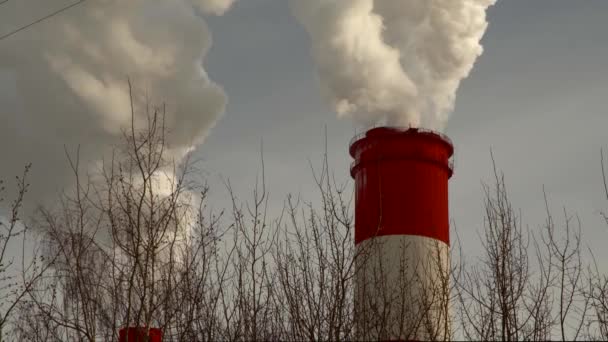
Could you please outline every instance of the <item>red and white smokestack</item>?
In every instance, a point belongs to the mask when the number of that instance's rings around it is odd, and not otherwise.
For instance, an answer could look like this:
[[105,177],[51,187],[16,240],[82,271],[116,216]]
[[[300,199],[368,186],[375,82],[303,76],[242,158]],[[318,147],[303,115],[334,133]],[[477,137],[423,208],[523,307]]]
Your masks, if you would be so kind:
[[127,327],[119,330],[119,342],[162,342],[162,333],[161,329],[156,328],[134,327]]
[[446,340],[450,338],[450,322],[448,309],[449,287],[449,247],[448,180],[454,171],[451,162],[453,146],[447,137],[427,130],[380,127],[372,129],[351,144],[350,153],[355,159],[351,167],[351,176],[355,179],[356,193],[355,218],[355,241],[357,253],[356,265],[357,271],[355,286],[355,314],[357,338],[363,340]]

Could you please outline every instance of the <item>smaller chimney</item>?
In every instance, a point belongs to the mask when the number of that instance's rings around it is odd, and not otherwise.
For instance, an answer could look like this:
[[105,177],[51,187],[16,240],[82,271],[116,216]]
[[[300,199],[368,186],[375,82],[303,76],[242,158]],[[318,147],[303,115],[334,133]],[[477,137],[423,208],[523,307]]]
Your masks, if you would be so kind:
[[119,342],[162,342],[162,331],[157,328],[133,327],[128,327],[120,329],[119,334]]

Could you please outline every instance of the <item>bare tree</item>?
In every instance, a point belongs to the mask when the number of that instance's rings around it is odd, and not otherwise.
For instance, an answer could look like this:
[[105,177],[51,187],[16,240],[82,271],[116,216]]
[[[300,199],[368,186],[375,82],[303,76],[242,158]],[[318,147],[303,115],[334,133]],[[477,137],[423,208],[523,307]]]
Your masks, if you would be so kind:
[[304,202],[300,197],[288,196],[286,210],[289,223],[282,227],[281,237],[274,251],[274,260],[278,274],[277,301],[285,309],[286,317],[282,321],[282,335],[289,340],[348,340],[353,338],[353,282],[355,270],[354,225],[352,214],[352,191],[347,184],[339,184],[330,173],[326,152],[321,168],[318,174],[311,166],[319,196],[319,203]]
[[[124,135],[125,144],[115,151],[97,174],[83,173],[79,163],[79,153],[68,157],[74,176],[74,187],[63,195],[57,208],[41,210],[38,224],[44,235],[49,251],[59,255],[50,274],[37,280],[35,287],[28,290],[29,298],[22,306],[22,326],[17,330],[21,337],[30,340],[116,340],[118,329],[125,326],[163,327],[168,335],[180,333],[178,327],[173,328],[173,323],[182,319],[182,305],[192,293],[179,288],[193,280],[191,273],[203,260],[212,250],[216,237],[215,223],[199,220],[190,185],[186,178],[190,170],[187,165],[179,170],[167,157],[163,108],[159,107],[148,113],[148,126],[141,131],[132,126]],[[203,192],[200,202],[204,203],[204,188]]]
[[[16,176],[16,195],[10,204],[8,214],[5,219],[0,218],[0,341],[2,341],[4,328],[12,323],[13,314],[36,282],[46,273],[54,258],[43,259],[36,242],[32,237],[31,230],[27,222],[23,221],[21,216],[25,198],[29,188],[27,177],[32,164],[27,164],[21,176]],[[2,179],[0,181],[0,204],[5,201],[3,194],[5,190]],[[28,250],[32,252],[26,254]]]
[[588,284],[581,249],[581,222],[564,211],[563,229],[558,231],[545,194],[546,222],[538,238],[532,236],[527,228],[523,228],[520,215],[516,214],[509,199],[504,176],[498,171],[492,156],[494,168],[494,182],[492,186],[485,185],[485,224],[482,238],[483,254],[479,263],[471,266],[462,264],[462,273],[455,279],[458,302],[458,315],[463,336],[470,339],[514,341],[519,340],[547,340],[557,338],[563,340],[575,340],[583,335],[583,330],[587,323],[591,301],[588,295]]
[[[589,336],[599,340],[604,340],[608,339],[608,276],[599,269],[597,259],[593,257],[593,264],[590,268],[588,280],[589,286],[588,295],[591,301],[592,313],[588,323]],[[604,186],[604,193],[608,201],[608,183],[605,168],[603,150],[600,150],[600,159],[602,175],[602,182]],[[605,211],[599,214],[601,214],[608,226],[608,216]]]
[[462,278],[457,280],[458,298],[460,302],[459,312],[462,331],[467,339],[482,340],[505,340],[509,341],[523,339],[523,329],[532,320],[544,319],[546,313],[534,316],[531,311],[523,312],[518,308],[525,307],[543,306],[543,301],[532,297],[532,302],[526,305],[526,287],[530,280],[528,253],[528,238],[527,231],[523,230],[519,219],[515,213],[508,198],[504,178],[494,166],[494,188],[484,184],[485,198],[485,215],[483,237],[484,254],[480,264],[469,268],[463,267]]
[[161,327],[167,340],[265,340],[278,338],[278,312],[274,291],[275,275],[269,265],[278,230],[273,228],[280,223],[267,219],[267,195],[264,183],[254,188],[252,205],[239,202],[228,182],[227,186],[234,206],[223,224],[224,212],[216,216],[206,208],[207,186],[191,179],[195,169],[188,160],[178,167],[168,159],[164,107],[145,107],[149,125],[138,131],[132,122],[131,129],[124,132],[124,143],[118,147],[97,173],[89,173],[81,170],[78,153],[67,156],[74,175],[74,187],[63,194],[56,208],[40,210],[37,225],[43,234],[48,252],[59,254],[50,274],[37,279],[33,287],[27,290],[28,298],[19,305],[19,323],[13,332],[16,338],[34,341],[61,340],[116,341],[120,327]]
[[[579,217],[569,215],[567,210],[563,207],[563,228],[560,234],[556,229],[556,225],[550,210],[546,194],[545,193],[546,215],[546,221],[544,232],[541,236],[542,248],[537,247],[537,258],[540,262],[539,269],[549,281],[549,289],[555,298],[555,321],[558,328],[558,336],[563,341],[577,340],[581,335],[586,322],[590,303],[585,280],[587,276],[581,249],[581,223]],[[554,278],[550,277],[552,269],[554,273]]]

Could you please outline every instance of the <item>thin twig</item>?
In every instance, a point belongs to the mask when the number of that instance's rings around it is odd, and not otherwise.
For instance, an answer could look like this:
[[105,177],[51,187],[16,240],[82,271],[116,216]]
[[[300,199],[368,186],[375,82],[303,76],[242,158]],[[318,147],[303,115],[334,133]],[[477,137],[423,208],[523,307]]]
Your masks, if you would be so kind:
[[608,184],[607,182],[605,170],[604,163],[603,149],[600,149],[601,160],[602,178],[605,190],[605,194],[607,199],[608,199]]

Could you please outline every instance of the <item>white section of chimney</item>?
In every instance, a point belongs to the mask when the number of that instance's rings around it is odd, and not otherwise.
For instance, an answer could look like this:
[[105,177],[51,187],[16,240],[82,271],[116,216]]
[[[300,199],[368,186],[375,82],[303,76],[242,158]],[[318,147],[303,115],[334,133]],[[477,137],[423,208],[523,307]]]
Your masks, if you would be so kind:
[[441,241],[426,237],[411,235],[384,235],[363,241],[356,246],[358,255],[356,264],[357,270],[355,286],[355,310],[357,329],[357,338],[363,340],[446,340],[450,338],[449,300],[449,273],[450,267],[449,246]]

